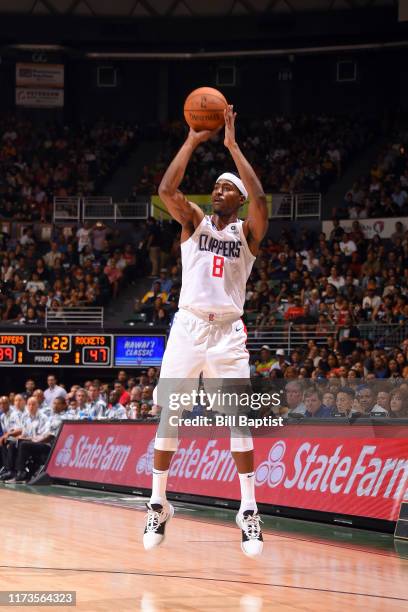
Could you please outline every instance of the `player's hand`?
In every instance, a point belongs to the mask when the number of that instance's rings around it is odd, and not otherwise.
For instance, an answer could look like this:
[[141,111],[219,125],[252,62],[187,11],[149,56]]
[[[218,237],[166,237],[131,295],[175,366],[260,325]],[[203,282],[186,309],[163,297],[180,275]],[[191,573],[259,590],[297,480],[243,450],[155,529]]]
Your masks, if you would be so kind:
[[197,132],[191,128],[190,128],[187,140],[189,140],[196,146],[208,140],[217,134],[220,130],[222,126],[214,130],[205,130]]
[[236,144],[235,133],[235,120],[238,113],[234,113],[233,105],[228,105],[224,111],[225,125],[225,131],[224,144],[227,148],[231,148],[232,146]]

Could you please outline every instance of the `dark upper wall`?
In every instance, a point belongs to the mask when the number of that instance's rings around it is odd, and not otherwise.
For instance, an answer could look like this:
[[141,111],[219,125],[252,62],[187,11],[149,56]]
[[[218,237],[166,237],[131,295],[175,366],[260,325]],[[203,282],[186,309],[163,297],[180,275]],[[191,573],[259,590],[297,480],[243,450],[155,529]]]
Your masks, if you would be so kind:
[[[237,67],[237,83],[235,87],[220,87],[226,97],[234,103],[242,116],[262,118],[276,112],[294,113],[301,112],[349,112],[353,111],[380,112],[408,106],[408,87],[407,82],[408,50],[403,49],[396,51],[374,51],[351,55],[332,54],[309,56],[297,56],[291,61],[287,58],[243,58],[231,63]],[[158,120],[161,105],[161,118],[167,114],[169,119],[181,118],[184,99],[191,90],[202,85],[216,86],[216,73],[219,62],[202,60],[188,61],[86,61],[82,59],[67,59],[65,63],[65,119],[74,120],[102,115],[106,117],[127,120],[135,119],[146,122]],[[0,110],[14,110],[15,60],[7,57],[0,65]],[[336,83],[336,64],[339,59],[351,59],[357,61],[357,82]],[[98,88],[96,76],[97,66],[110,65],[117,69],[118,83],[116,88]],[[293,76],[290,80],[282,80],[282,74]]]
[[[280,48],[389,41],[407,39],[408,23],[398,23],[395,9],[338,12],[330,14],[299,14],[235,17],[216,19],[169,19],[163,18],[138,20],[58,17],[31,17],[2,15],[0,21],[0,110],[12,110],[14,106],[15,61],[31,61],[31,53],[18,51],[9,45],[20,43],[57,43],[65,48],[59,52],[45,54],[47,62],[64,62],[66,68],[65,117],[69,120],[103,115],[113,118],[153,121],[160,117],[178,118],[182,116],[183,101],[188,92],[201,85],[216,86],[216,70],[220,63],[234,64],[237,69],[237,85],[232,88],[221,88],[227,97],[235,103],[241,115],[252,117],[264,117],[273,112],[347,112],[358,110],[379,112],[408,104],[407,53],[406,49],[322,54],[294,55],[291,62],[288,54],[277,57],[240,58],[224,62],[214,59],[166,61],[151,60],[135,61],[90,60],[86,58],[86,51],[156,51],[163,49],[182,51]],[[354,59],[358,65],[358,80],[354,83],[336,83],[336,62],[341,59]],[[119,85],[115,88],[98,88],[96,84],[97,65],[113,65],[117,70]],[[282,80],[283,73],[292,75],[290,80]]]

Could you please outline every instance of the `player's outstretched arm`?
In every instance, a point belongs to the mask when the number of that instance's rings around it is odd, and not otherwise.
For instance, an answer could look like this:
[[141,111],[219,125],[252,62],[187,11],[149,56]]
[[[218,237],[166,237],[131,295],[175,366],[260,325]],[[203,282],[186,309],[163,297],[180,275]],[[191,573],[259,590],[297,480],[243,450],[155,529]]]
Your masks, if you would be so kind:
[[235,138],[235,124],[236,114],[233,110],[233,106],[229,105],[224,111],[225,121],[225,135],[224,144],[228,149],[235,163],[241,179],[248,192],[249,198],[248,216],[244,223],[244,230],[251,252],[256,256],[259,246],[267,231],[268,225],[268,214],[266,197],[261,184],[252,167],[240,149]]
[[161,181],[158,191],[160,197],[166,206],[172,217],[180,223],[183,227],[190,226],[197,227],[203,218],[204,214],[198,205],[188,201],[183,194],[178,188],[182,181],[186,170],[187,165],[194,151],[198,145],[206,141],[218,131],[206,131],[196,132],[191,129],[186,140],[170,164]]

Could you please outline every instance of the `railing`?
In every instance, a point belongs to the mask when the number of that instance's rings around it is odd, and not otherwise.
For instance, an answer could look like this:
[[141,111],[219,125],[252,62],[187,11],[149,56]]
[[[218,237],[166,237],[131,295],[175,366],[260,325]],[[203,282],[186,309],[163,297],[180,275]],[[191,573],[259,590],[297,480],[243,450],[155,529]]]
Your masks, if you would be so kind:
[[271,198],[272,208],[272,218],[284,218],[293,219],[293,196],[289,194],[272,194]]
[[93,196],[89,197],[83,198],[83,219],[95,220],[100,219],[114,219],[114,207],[112,197],[104,196]]
[[45,324],[47,328],[60,326],[82,326],[86,325],[95,326],[103,328],[104,324],[104,311],[103,307],[75,307],[65,308],[61,307],[56,309],[46,309]]
[[271,195],[271,218],[275,218],[289,219],[295,221],[302,218],[321,218],[321,193],[304,193],[294,194],[276,193]]
[[[122,202],[114,203],[111,196],[91,196],[83,198],[75,197],[64,198],[54,197],[54,213],[53,218],[54,222],[60,222],[72,220],[78,221],[93,220],[110,220],[114,221],[130,219],[146,219],[151,213],[152,204],[149,198],[133,202]],[[268,196],[268,204],[270,217],[274,219],[280,218],[294,220],[305,218],[321,218],[321,193],[308,193],[294,194],[276,193]],[[206,214],[211,213],[212,209],[211,203],[199,204]]]
[[405,339],[408,339],[408,325],[404,324],[359,324],[358,327],[362,339],[367,339],[373,342],[374,345],[382,346],[387,349],[399,346]]
[[248,327],[248,335],[247,346],[250,351],[259,351],[262,345],[267,345],[274,351],[279,348],[284,349],[287,353],[296,348],[304,348],[309,340],[313,340],[318,346],[322,346],[326,344],[329,336],[335,337],[337,331],[334,325],[326,332],[316,332],[316,326],[311,325],[303,326],[301,330],[299,325],[291,323],[287,324],[276,325],[273,329],[265,329],[253,327]]
[[294,196],[295,202],[295,219],[311,217],[321,219],[321,193],[310,193],[308,194],[297,194]]
[[111,196],[98,196],[100,197],[72,198],[54,198],[54,203],[53,222],[61,222],[73,220],[77,221],[96,220],[111,220],[115,222],[120,220],[143,219],[147,219],[150,213],[150,200],[144,199],[134,202],[123,202],[113,203]]
[[130,202],[116,203],[114,204],[115,210],[115,220],[124,219],[146,219],[149,215],[150,202],[145,201],[141,201],[139,202]]
[[78,197],[54,197],[53,208],[53,217],[54,221],[68,221],[70,220],[79,221],[81,217],[81,199]]
[[[316,325],[302,325],[294,323],[287,324],[278,324],[272,329],[263,329],[248,325],[248,337],[247,346],[250,351],[259,351],[262,345],[267,345],[273,350],[281,348],[288,352],[297,348],[305,348],[308,342],[312,340],[319,346],[326,345],[329,337],[336,338],[339,327],[334,325],[324,332],[320,332],[316,331]],[[375,346],[379,346],[388,349],[400,346],[403,341],[408,338],[408,325],[402,325],[396,324],[390,325],[372,324],[358,324],[360,335],[360,341],[367,339],[371,341]]]

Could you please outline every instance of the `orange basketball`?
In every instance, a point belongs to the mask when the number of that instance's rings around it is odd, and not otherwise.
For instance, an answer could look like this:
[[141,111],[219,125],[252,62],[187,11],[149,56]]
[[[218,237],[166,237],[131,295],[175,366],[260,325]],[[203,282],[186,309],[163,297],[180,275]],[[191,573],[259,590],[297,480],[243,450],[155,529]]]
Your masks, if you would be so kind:
[[222,93],[216,89],[209,87],[201,87],[191,92],[186,99],[184,105],[184,116],[188,125],[196,131],[213,130],[224,124],[224,110],[228,103]]

